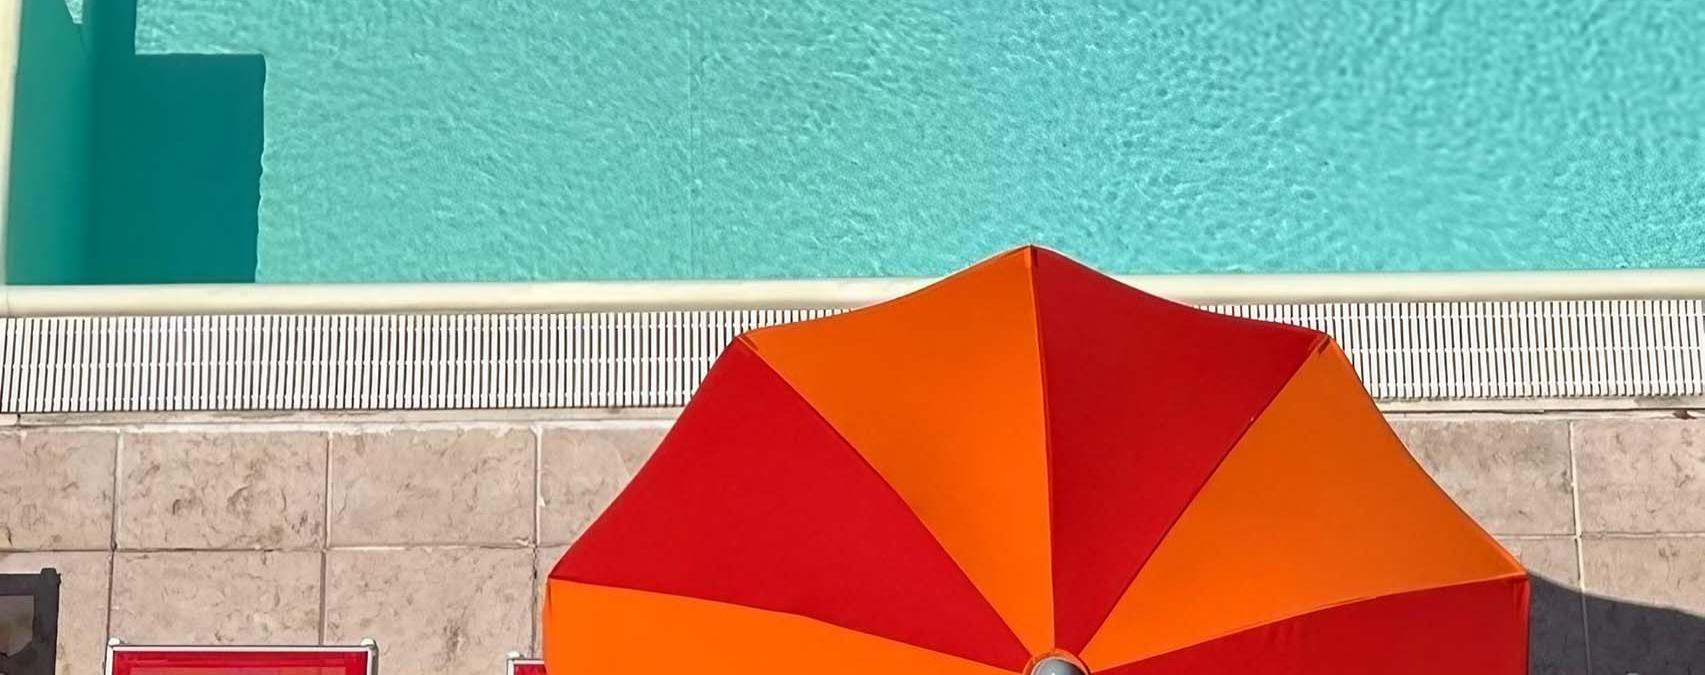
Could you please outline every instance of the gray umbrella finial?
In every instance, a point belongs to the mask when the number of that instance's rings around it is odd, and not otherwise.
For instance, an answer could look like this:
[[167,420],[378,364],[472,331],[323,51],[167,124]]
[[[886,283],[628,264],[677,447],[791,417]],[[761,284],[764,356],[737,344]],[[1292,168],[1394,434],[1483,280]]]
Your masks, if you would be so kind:
[[1031,675],[1087,675],[1084,670],[1070,660],[1057,657],[1049,657],[1038,661],[1031,671]]

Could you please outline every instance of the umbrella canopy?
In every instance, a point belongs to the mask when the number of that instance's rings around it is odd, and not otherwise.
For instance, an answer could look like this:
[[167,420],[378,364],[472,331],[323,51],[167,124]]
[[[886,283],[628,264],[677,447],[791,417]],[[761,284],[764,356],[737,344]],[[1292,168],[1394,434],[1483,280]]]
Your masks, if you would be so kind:
[[1024,248],[998,256],[906,297],[846,314],[746,333],[724,351],[652,459],[556,566],[548,581],[543,633],[547,669],[554,673],[848,674],[1013,672],[1319,674],[1526,674],[1528,580],[1522,568],[1435,485],[1388,427],[1337,345],[1317,331],[1214,314],[1157,299],[1042,248]]

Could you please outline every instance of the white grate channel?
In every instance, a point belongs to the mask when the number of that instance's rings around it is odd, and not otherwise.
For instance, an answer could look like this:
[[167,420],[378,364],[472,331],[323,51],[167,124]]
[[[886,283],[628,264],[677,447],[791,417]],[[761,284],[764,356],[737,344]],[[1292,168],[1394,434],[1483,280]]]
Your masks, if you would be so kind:
[[[129,411],[483,409],[518,408],[662,407],[683,405],[717,353],[742,330],[830,314],[830,310],[742,310],[535,314],[277,315],[20,318],[0,319],[0,413]],[[1705,300],[1620,300],[1415,303],[1356,303],[1212,306],[1212,311],[1308,326],[1332,334],[1345,348],[1373,395],[1385,400],[1705,396]]]

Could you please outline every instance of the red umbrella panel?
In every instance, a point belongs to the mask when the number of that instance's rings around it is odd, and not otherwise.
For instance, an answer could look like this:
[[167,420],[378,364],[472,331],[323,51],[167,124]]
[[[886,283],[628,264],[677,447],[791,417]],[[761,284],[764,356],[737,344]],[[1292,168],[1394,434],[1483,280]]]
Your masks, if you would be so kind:
[[1319,332],[1205,312],[1156,298],[1044,249],[1024,248],[997,257],[903,298],[832,317],[749,332],[730,344],[645,469],[553,569],[548,582],[544,653],[551,672],[702,673],[998,673],[1504,675],[1526,673],[1528,579],[1520,566],[1434,484],[1388,427],[1338,346]]

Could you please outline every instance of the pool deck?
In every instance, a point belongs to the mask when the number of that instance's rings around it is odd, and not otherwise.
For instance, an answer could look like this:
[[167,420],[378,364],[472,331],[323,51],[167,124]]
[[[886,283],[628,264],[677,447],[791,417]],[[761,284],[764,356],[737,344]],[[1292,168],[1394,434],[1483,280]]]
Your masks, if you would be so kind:
[[[636,471],[672,423],[675,410],[522,410],[391,412],[27,414],[0,418],[0,453],[22,453],[24,471],[0,474],[0,492],[23,495],[36,509],[9,521],[0,570],[56,565],[66,578],[62,674],[94,675],[107,636],[138,642],[336,643],[368,635],[379,640],[386,670],[474,675],[496,672],[508,651],[537,654],[538,585],[564,550]],[[1705,664],[1696,639],[1705,625],[1705,457],[1705,407],[1663,409],[1486,413],[1389,411],[1388,419],[1432,477],[1536,574],[1532,641],[1535,673],[1664,672]],[[466,584],[419,584],[446,574]],[[416,589],[405,597],[394,592],[401,583]],[[460,636],[447,649],[441,636]]]

